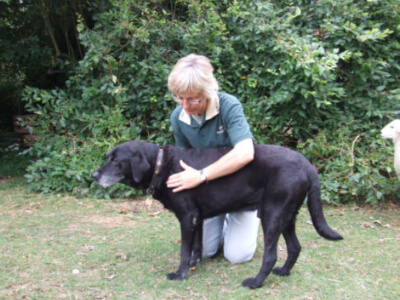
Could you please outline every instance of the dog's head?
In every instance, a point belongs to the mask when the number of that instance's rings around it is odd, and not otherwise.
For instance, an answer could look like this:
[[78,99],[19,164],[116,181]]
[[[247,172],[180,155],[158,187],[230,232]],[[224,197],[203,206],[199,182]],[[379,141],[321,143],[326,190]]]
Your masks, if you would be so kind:
[[148,157],[154,152],[149,149],[149,144],[135,141],[131,141],[120,145],[112,149],[107,155],[107,161],[97,170],[91,175],[98,184],[104,187],[108,187],[116,183],[122,183],[137,188],[146,188],[148,183],[144,179],[151,178],[152,168],[152,164]]

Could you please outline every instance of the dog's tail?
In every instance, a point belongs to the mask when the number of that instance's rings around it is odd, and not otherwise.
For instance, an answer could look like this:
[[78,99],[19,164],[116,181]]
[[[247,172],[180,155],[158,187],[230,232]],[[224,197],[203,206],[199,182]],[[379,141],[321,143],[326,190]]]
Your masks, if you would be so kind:
[[319,178],[317,172],[312,172],[310,180],[311,184],[308,194],[308,198],[307,203],[308,207],[311,217],[313,225],[320,236],[329,240],[340,240],[344,238],[341,235],[331,228],[329,226],[326,221],[323,213],[321,197],[320,184]]

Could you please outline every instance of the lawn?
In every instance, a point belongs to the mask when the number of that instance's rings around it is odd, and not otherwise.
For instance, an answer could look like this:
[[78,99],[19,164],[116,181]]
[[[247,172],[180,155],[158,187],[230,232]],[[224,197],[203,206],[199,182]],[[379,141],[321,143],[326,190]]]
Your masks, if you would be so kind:
[[[189,274],[189,278],[181,282],[167,281],[164,275],[178,267],[180,238],[178,223],[173,214],[163,209],[156,201],[142,200],[98,200],[74,197],[67,195],[45,195],[29,193],[25,188],[23,179],[3,178],[0,183],[0,299],[31,299],[254,299],[272,297],[279,299],[399,299],[400,295],[400,216],[400,208],[391,203],[374,207],[360,207],[356,205],[336,206],[325,206],[325,214],[329,224],[345,237],[344,241],[334,242],[321,239],[312,227],[306,206],[301,209],[297,224],[297,232],[303,248],[297,263],[288,277],[268,276],[261,289],[249,290],[241,286],[242,280],[257,273],[260,266],[263,250],[261,229],[259,237],[259,246],[253,260],[247,264],[232,265],[220,256],[206,260]],[[284,243],[281,238],[278,249],[279,264],[283,263],[286,255]]]
[[[324,209],[328,224],[344,236],[344,241],[332,242],[319,237],[311,224],[309,215],[305,205],[300,211],[297,224],[297,231],[302,247],[302,252],[289,277],[280,277],[270,273],[261,289],[251,290],[242,287],[241,283],[245,278],[256,275],[261,263],[263,251],[262,230],[259,234],[259,246],[253,260],[246,264],[233,265],[226,261],[221,254],[211,259],[204,260],[202,264],[190,272],[189,278],[181,282],[166,281],[165,275],[177,268],[179,261],[180,235],[178,223],[173,214],[165,210],[157,201],[141,199],[99,200],[87,198],[77,198],[66,194],[46,195],[27,192],[22,176],[30,158],[17,156],[14,151],[1,153],[0,163],[0,299],[256,299],[273,297],[277,299],[400,299],[400,207],[392,202],[372,207],[353,204],[338,206],[325,206]],[[279,265],[283,264],[286,256],[286,246],[281,238],[278,248]]]

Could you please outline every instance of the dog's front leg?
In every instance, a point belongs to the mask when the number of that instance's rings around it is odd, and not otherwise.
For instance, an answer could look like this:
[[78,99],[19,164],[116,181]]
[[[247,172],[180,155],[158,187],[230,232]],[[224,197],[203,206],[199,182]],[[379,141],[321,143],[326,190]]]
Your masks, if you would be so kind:
[[179,268],[174,272],[167,274],[166,278],[170,280],[182,280],[186,278],[188,274],[193,246],[194,241],[199,218],[197,213],[189,213],[180,219],[181,235],[181,258]]

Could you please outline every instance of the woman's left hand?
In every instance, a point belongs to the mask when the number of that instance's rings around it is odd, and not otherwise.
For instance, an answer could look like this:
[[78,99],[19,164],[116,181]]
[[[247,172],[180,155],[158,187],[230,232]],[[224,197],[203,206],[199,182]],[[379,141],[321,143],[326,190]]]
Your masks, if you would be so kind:
[[197,170],[191,167],[185,163],[181,160],[180,159],[180,164],[183,169],[183,171],[172,175],[169,177],[166,183],[168,188],[173,188],[172,192],[179,192],[184,190],[193,188],[199,185],[203,182],[202,178],[201,178],[199,170]]

